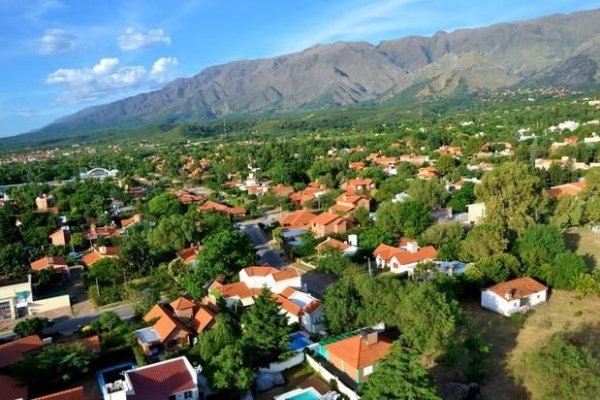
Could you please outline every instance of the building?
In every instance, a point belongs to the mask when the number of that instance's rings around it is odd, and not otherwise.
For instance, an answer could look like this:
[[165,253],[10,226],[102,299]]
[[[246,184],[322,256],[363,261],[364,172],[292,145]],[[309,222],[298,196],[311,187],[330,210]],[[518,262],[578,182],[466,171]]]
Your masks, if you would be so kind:
[[192,244],[191,246],[177,251],[176,254],[176,258],[188,264],[195,268],[196,260],[198,255],[202,249],[202,246]]
[[50,234],[49,237],[51,241],[53,246],[64,246],[70,243],[71,235],[70,228],[67,226],[63,226]]
[[358,251],[358,247],[356,245],[348,243],[332,238],[327,238],[326,240],[320,243],[316,247],[316,252],[320,255],[329,250],[339,251],[348,256],[353,256]]
[[52,195],[43,194],[40,196],[36,197],[35,201],[36,203],[36,207],[38,211],[44,212],[49,210],[54,201],[54,196]]
[[366,382],[375,369],[378,362],[391,352],[393,340],[372,329],[367,329],[343,339],[326,344],[319,343],[319,354],[325,358],[335,369],[344,374],[357,384]]
[[338,233],[344,233],[348,230],[348,225],[346,219],[330,212],[326,212],[321,214],[314,218],[311,222],[311,229],[314,235],[318,238]]
[[4,399],[15,400],[28,400],[28,387],[22,384],[18,381],[9,375],[0,375],[0,383],[1,393],[0,398]]
[[288,324],[298,323],[303,329],[312,334],[318,333],[324,326],[323,306],[322,302],[311,295],[291,287],[286,287],[276,298],[282,311],[288,318]]
[[37,397],[31,400],[85,400],[85,395],[83,386],[65,390],[51,394],[40,397]]
[[3,369],[17,363],[22,360],[25,355],[41,351],[43,347],[43,342],[38,335],[33,335],[0,345],[0,369]]
[[108,239],[121,237],[121,233],[114,224],[102,227],[98,227],[92,223],[89,230],[84,231],[83,234],[84,238],[89,241],[96,240],[99,238]]
[[530,277],[523,277],[500,283],[483,290],[481,294],[481,305],[482,307],[501,314],[507,316],[517,313],[521,313],[529,311],[534,306],[543,303],[547,301],[547,296],[548,288]]
[[11,319],[15,319],[29,315],[29,305],[33,302],[33,298],[31,282],[31,275],[28,275],[27,278],[22,279],[6,280],[0,281],[0,320]]
[[486,208],[485,203],[481,202],[479,203],[475,203],[467,205],[467,219],[470,223],[475,224],[482,222],[486,215]]
[[419,168],[417,176],[418,179],[427,180],[433,179],[438,177],[438,171],[435,167],[431,166],[427,166],[429,167],[425,167]]
[[118,258],[118,248],[109,246],[93,246],[88,253],[83,256],[81,260],[86,266],[90,267],[97,262],[105,258]]
[[583,180],[580,181],[554,186],[547,190],[547,193],[550,197],[569,196],[575,197],[580,195],[581,193],[587,186],[586,182]]
[[278,184],[270,188],[270,192],[274,194],[275,196],[283,198],[287,198],[291,196],[295,189],[291,186],[287,186],[282,184]]
[[194,368],[185,356],[164,361],[128,370],[123,373],[123,379],[106,384],[103,389],[103,400],[200,400],[200,394],[198,382],[200,367]]
[[52,269],[56,272],[68,272],[68,266],[66,261],[63,257],[57,256],[45,256],[31,263],[30,264],[31,270],[36,271],[40,271],[48,269]]
[[352,213],[360,208],[364,208],[366,211],[370,211],[370,202],[369,198],[360,195],[344,193],[336,198],[336,204],[329,208],[329,212],[335,214],[342,216],[348,215]]
[[377,267],[381,268],[388,267],[392,273],[407,273],[412,276],[414,269],[419,263],[428,262],[435,262],[437,253],[436,249],[432,246],[419,247],[416,241],[412,239],[401,238],[398,248],[385,244],[380,244],[373,252]]
[[368,178],[353,178],[355,179],[350,179],[342,183],[341,188],[348,193],[353,194],[361,194],[366,193],[372,190],[376,189],[376,184],[372,179]]
[[316,200],[324,194],[330,191],[324,187],[316,182],[312,182],[309,186],[302,190],[291,194],[290,197],[291,202],[296,205],[301,206],[304,208],[312,208],[312,202]]
[[366,165],[363,161],[358,161],[354,162],[350,162],[348,166],[349,169],[353,170],[362,171],[364,168],[365,170]]
[[242,217],[246,215],[246,209],[243,207],[232,207],[209,200],[197,208],[199,212],[217,212],[226,215],[236,217]]
[[316,214],[314,214],[305,210],[297,210],[289,213],[278,219],[278,221],[282,228],[289,230],[295,230],[302,229],[306,230],[310,229],[311,223],[316,217]]
[[139,213],[138,213],[133,215],[133,216],[129,218],[125,218],[121,220],[121,227],[124,231],[125,230],[134,225],[137,224],[141,223],[143,220],[143,214]]
[[109,170],[102,168],[95,168],[85,172],[79,173],[79,177],[81,180],[92,179],[98,179],[100,180],[108,178],[116,177],[119,171],[115,169]]

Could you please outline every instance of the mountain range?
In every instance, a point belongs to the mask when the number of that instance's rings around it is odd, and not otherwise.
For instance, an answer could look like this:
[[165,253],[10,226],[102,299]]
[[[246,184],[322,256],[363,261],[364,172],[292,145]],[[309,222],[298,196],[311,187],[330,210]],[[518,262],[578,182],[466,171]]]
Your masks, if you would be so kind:
[[600,82],[600,9],[563,15],[559,14],[522,22],[498,24],[482,28],[457,30],[450,33],[439,32],[430,37],[414,36],[382,42],[376,45],[364,42],[338,42],[326,45],[316,45],[303,51],[271,58],[237,61],[207,68],[192,77],[174,80],[158,90],[134,96],[108,104],[88,108],[60,119],[38,131],[26,135],[57,135],[89,129],[110,130],[116,126],[129,127],[152,123],[196,122],[230,116],[257,115],[324,109],[342,106],[384,103],[399,99],[417,100],[460,93],[478,93],[510,87],[531,86],[582,88],[593,87]]

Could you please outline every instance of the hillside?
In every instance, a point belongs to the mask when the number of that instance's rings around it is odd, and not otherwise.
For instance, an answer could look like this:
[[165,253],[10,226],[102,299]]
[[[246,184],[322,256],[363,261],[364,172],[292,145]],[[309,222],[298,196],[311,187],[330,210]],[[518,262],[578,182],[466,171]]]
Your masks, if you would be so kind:
[[600,9],[564,15],[555,15],[523,22],[499,24],[484,28],[458,30],[451,33],[440,32],[430,37],[407,37],[374,45],[363,42],[340,42],[329,45],[317,45],[300,52],[267,59],[247,60],[207,68],[193,77],[178,79],[155,91],[138,95],[108,104],[89,108],[61,119],[35,133],[25,134],[35,141],[36,136],[56,137],[67,133],[88,131],[117,133],[138,125],[198,121],[214,119],[224,116],[237,116],[317,110],[341,106],[382,103],[400,98],[421,99],[458,93],[477,93],[515,86],[544,86],[584,88],[600,83]]

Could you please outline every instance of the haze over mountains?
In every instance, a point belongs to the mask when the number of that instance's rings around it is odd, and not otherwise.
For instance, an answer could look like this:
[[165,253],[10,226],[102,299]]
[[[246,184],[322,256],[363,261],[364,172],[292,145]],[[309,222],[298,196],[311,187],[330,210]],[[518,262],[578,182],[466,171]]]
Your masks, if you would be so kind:
[[155,91],[138,95],[108,104],[88,108],[59,120],[37,132],[27,135],[54,134],[89,129],[102,129],[117,125],[126,126],[162,122],[189,122],[218,118],[222,116],[290,112],[359,104],[365,102],[384,102],[400,96],[419,99],[437,95],[486,91],[519,85],[582,88],[594,86],[600,82],[600,9],[564,15],[555,15],[523,22],[499,24],[477,29],[462,29],[449,33],[440,32],[430,37],[407,37],[374,45],[364,42],[340,42],[328,45],[317,45],[300,52],[264,59],[238,61],[208,68],[193,77],[178,79]]

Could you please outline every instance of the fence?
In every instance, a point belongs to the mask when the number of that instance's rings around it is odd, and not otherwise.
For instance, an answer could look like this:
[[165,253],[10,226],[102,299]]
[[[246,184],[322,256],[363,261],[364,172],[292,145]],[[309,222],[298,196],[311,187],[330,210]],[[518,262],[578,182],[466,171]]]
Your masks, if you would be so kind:
[[291,368],[300,364],[304,361],[305,357],[304,352],[299,351],[292,357],[284,361],[280,362],[271,363],[268,368],[259,368],[260,372],[281,372]]
[[41,300],[36,300],[28,305],[29,311],[31,315],[35,315],[61,309],[68,310],[68,314],[70,314],[70,302],[69,295],[63,295]]
[[337,391],[345,395],[351,400],[360,400],[360,396],[356,392],[341,381],[338,377],[333,374],[309,354],[306,354],[306,359],[309,365],[318,373],[328,382],[334,381],[336,383]]

